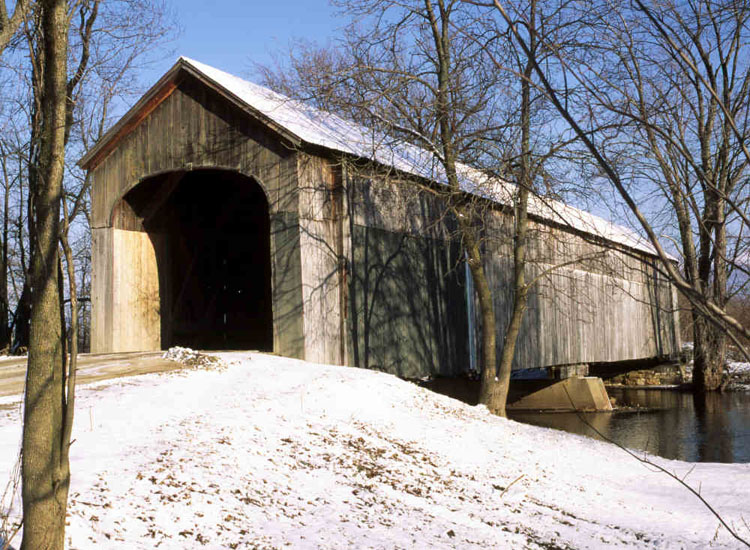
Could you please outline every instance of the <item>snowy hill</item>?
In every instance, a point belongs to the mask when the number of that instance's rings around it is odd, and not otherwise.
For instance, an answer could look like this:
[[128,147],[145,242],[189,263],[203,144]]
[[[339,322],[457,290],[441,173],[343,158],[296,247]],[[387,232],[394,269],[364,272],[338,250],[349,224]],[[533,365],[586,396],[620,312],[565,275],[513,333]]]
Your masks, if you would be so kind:
[[[611,444],[493,417],[480,407],[470,407],[382,373],[314,364],[260,354],[223,353],[227,367],[146,375],[89,385],[80,389],[72,455],[73,476],[68,533],[69,549],[323,548],[327,549],[560,548],[738,548],[738,544],[699,501],[675,481],[644,466]],[[685,476],[744,537],[750,537],[750,465],[689,464],[652,457],[670,470]],[[5,481],[15,465],[20,439],[19,406],[0,409],[0,475]]]

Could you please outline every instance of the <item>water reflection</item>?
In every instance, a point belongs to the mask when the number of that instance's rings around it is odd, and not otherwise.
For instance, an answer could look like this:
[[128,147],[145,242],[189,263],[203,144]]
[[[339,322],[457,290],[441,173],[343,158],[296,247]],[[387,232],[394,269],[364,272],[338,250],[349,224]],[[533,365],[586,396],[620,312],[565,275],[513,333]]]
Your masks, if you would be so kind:
[[[672,391],[619,389],[608,391],[616,399],[619,406],[643,409],[610,413],[585,413],[581,415],[596,430],[607,437],[629,448],[643,450],[667,458],[698,462],[750,462],[750,393],[744,392],[717,394],[710,394],[702,398],[695,397],[690,393]],[[582,422],[577,413],[544,413],[510,412],[509,417],[522,422],[559,429],[601,439],[597,433]]]

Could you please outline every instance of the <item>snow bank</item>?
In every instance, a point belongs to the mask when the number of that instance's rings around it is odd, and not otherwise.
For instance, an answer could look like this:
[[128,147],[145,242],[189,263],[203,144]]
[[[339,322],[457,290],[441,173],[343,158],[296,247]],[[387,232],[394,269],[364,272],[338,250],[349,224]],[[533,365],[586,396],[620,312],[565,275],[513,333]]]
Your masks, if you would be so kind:
[[227,367],[224,361],[214,355],[207,354],[184,347],[174,346],[165,352],[162,357],[168,360],[180,363],[188,367],[219,370],[223,370]]
[[727,365],[727,371],[732,374],[750,374],[750,363],[744,362],[734,362],[730,361]]
[[737,391],[750,391],[750,363],[742,362],[729,361],[726,366],[726,372],[725,374],[727,381],[725,388],[726,390]]
[[[467,406],[382,373],[319,365],[259,354],[221,353],[227,370],[203,369],[141,376],[88,386],[80,390],[72,456],[73,474],[68,535],[70,549],[300,548],[432,548],[591,548],[738,548],[706,508],[673,480],[639,463],[615,447],[591,439],[493,417],[482,408]],[[750,465],[693,464],[651,458],[689,481],[746,537],[750,491]],[[15,463],[20,437],[20,416],[17,408],[0,412],[0,474],[5,479]]]
[[[725,364],[723,389],[726,391],[750,391],[750,363],[728,360]],[[694,365],[692,357],[693,351],[693,342],[684,342],[682,346],[682,351],[689,359],[685,367],[685,372],[691,380]],[[730,360],[733,352],[730,351]]]

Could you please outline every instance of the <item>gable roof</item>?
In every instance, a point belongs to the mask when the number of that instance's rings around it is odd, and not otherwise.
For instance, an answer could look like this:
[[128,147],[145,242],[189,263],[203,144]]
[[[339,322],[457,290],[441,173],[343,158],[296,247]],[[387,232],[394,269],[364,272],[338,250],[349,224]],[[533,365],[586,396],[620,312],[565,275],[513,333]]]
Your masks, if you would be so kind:
[[[371,129],[277,93],[269,89],[186,57],[180,57],[177,62],[78,162],[84,169],[91,169],[116,147],[119,140],[130,132],[174,90],[178,73],[183,70],[216,89],[227,98],[296,145],[308,144],[370,160],[405,173],[441,183],[446,181],[444,170],[437,157],[423,148],[401,141],[396,141]],[[629,229],[559,201],[544,199],[531,195],[528,207],[529,214],[654,256],[657,252],[648,241]],[[459,170],[460,183],[464,191],[510,207],[513,203],[514,186],[487,175],[461,163]]]

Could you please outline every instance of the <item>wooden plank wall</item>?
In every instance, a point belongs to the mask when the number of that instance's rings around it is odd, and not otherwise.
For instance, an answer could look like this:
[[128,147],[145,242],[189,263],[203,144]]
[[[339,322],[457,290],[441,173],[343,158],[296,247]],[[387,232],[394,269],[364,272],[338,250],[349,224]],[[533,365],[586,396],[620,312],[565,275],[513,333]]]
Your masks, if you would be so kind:
[[[148,177],[175,170],[188,170],[204,167],[234,170],[253,178],[262,186],[268,199],[271,221],[272,275],[274,325],[274,351],[287,356],[304,357],[304,344],[297,188],[297,166],[296,151],[265,127],[200,83],[186,76],[172,93],[122,141],[92,172],[92,230],[95,236],[92,245],[93,280],[92,297],[92,348],[98,351],[115,351],[134,335],[116,334],[115,318],[122,314],[115,309],[113,290],[114,278],[131,277],[122,272],[116,274],[112,267],[118,265],[125,269],[136,264],[128,260],[141,254],[141,246],[130,249],[123,242],[116,252],[120,261],[115,263],[111,229],[113,208],[126,192]],[[143,303],[143,316],[150,307],[150,303]],[[206,193],[217,192],[207,188]]]
[[345,290],[341,261],[343,252],[342,215],[343,204],[340,179],[337,175],[337,168],[332,162],[319,157],[299,153],[298,158],[300,251],[302,280],[302,295],[304,314],[305,357],[308,361],[332,364],[346,364],[342,304],[342,294]]
[[350,326],[353,341],[350,364],[364,368],[372,368],[411,378],[433,375],[455,376],[468,368],[468,334],[464,272],[460,247],[457,242],[426,238],[358,225],[352,228],[352,253],[349,278]]
[[109,217],[116,202],[131,188],[148,176],[174,170],[205,167],[235,170],[256,179],[266,192],[271,212],[297,212],[297,162],[294,150],[262,125],[201,84],[186,78],[166,100],[162,103],[129,134],[119,144],[93,172],[92,201],[92,225],[97,228],[110,225]]
[[157,262],[157,249],[164,244],[164,239],[142,232],[112,229],[113,261],[113,306],[112,311],[118,314],[112,318],[112,347],[120,351],[145,351],[159,349],[161,340],[159,278]]
[[[532,289],[514,361],[514,369],[531,368],[580,363],[621,361],[671,355],[679,349],[678,332],[674,330],[677,312],[673,310],[672,287],[663,280],[656,280],[651,257],[589,242],[579,234],[532,220],[528,250],[527,281],[546,273]],[[416,191],[414,185],[385,178],[360,178],[351,182],[353,234],[360,234],[360,241],[366,238],[371,251],[383,248],[394,254],[411,255],[408,260],[390,260],[395,264],[411,263],[413,273],[425,268],[425,261],[414,248],[406,247],[399,253],[393,242],[400,235],[422,239],[425,235],[442,243],[441,248],[445,250],[458,241],[454,221],[447,217],[434,196]],[[483,212],[485,229],[484,242],[486,268],[493,288],[498,327],[498,348],[502,347],[502,336],[509,320],[512,304],[512,216],[497,207]],[[383,311],[379,330],[387,331],[403,325],[424,327],[429,321],[416,312],[406,312],[396,307],[389,320]],[[375,254],[368,258],[361,254],[355,259],[360,263],[359,274],[376,269],[384,254]],[[424,346],[424,334],[416,334],[413,329],[396,331],[414,350]],[[455,311],[448,321],[457,338],[468,338],[465,324],[459,323]],[[450,295],[452,291],[423,279],[413,285],[433,284],[428,293]],[[391,273],[383,286],[391,294],[398,285]],[[461,262],[460,253],[454,253],[454,270]],[[574,259],[579,260],[575,265],[555,267]],[[415,286],[411,291],[416,294],[424,290]],[[433,374],[429,365],[423,374]],[[451,284],[463,285],[459,278]],[[422,358],[426,365],[435,364]],[[386,294],[382,300],[393,299]]]
[[[419,193],[413,185],[371,168],[369,176],[357,170],[342,179],[342,167],[319,156],[301,152],[210,89],[186,76],[171,94],[127,136],[92,172],[92,301],[92,350],[101,352],[156,348],[153,292],[159,287],[155,260],[158,236],[145,234],[137,225],[123,224],[128,212],[120,209],[113,228],[113,209],[127,192],[144,179],[173,171],[205,167],[233,170],[255,179],[263,187],[269,202],[271,234],[274,351],[283,355],[331,363],[357,364],[413,376],[457,373],[468,364],[468,329],[462,256],[453,221],[434,195]],[[677,345],[671,286],[656,279],[648,257],[609,249],[563,229],[533,222],[529,250],[529,278],[575,257],[580,263],[549,272],[532,291],[515,365],[519,368],[652,357],[674,353]],[[510,311],[512,268],[512,217],[496,208],[485,212],[487,267],[495,292],[499,330],[503,331]]]
[[[527,281],[542,275],[531,294],[514,360],[514,368],[530,368],[565,364],[620,361],[674,355],[679,349],[678,333],[675,329],[677,313],[673,307],[671,285],[657,276],[652,258],[640,253],[616,249],[587,241],[583,236],[533,220],[530,224],[527,275]],[[499,331],[503,332],[508,323],[512,304],[512,218],[500,210],[487,211],[488,233],[485,244],[490,253],[486,257],[488,272],[493,288]],[[577,263],[570,266],[558,266],[577,259]]]
[[92,228],[92,268],[91,291],[92,306],[91,319],[91,353],[103,353],[114,351],[112,340],[113,314],[113,305],[114,301],[113,292],[114,275],[112,263],[113,257],[113,228],[103,227],[105,228]]
[[457,375],[468,368],[468,333],[463,262],[459,243],[451,238],[449,226],[433,199],[417,192],[411,185],[388,184],[383,181],[354,176],[348,182],[352,249],[349,259],[349,290],[351,350],[349,363],[354,366],[377,369],[412,378],[430,375]]

